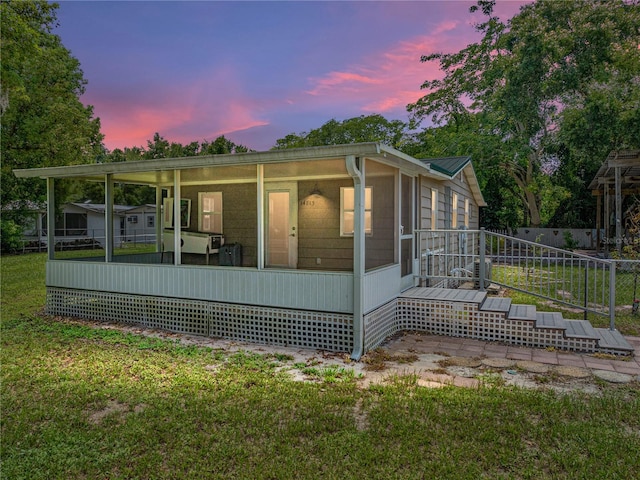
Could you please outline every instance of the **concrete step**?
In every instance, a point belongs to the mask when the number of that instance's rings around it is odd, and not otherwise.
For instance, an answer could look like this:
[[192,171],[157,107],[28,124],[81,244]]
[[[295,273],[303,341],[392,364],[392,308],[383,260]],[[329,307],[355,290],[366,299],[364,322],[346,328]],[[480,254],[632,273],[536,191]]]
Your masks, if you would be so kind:
[[536,312],[536,328],[547,329],[566,329],[566,322],[563,317],[561,313],[555,312]]
[[481,310],[497,312],[502,312],[506,314],[510,311],[512,301],[510,298],[496,297],[487,297],[483,303],[480,308]]
[[532,305],[527,305],[513,304],[510,308],[508,313],[507,318],[514,320],[523,320],[536,321],[536,307]]
[[634,349],[619,331],[602,328],[594,328],[595,331],[599,338],[598,341],[598,350],[608,353],[614,353],[633,354]]
[[566,324],[566,337],[571,337],[585,339],[596,339],[600,338],[597,333],[593,326],[588,321],[582,320],[565,320]]

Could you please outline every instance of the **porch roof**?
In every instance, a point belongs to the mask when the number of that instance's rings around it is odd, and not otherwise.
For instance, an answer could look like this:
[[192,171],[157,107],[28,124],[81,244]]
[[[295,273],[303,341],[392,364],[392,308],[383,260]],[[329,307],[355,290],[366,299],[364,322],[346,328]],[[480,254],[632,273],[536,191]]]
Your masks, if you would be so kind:
[[170,180],[161,172],[217,166],[245,166],[319,160],[339,159],[349,155],[373,159],[394,166],[399,167],[414,174],[419,174],[443,180],[449,178],[447,175],[412,157],[385,145],[376,143],[361,143],[345,145],[326,146],[241,153],[156,159],[126,162],[103,163],[13,170],[18,178],[68,178],[72,177],[96,181],[104,181],[104,175],[112,174],[117,182],[156,185],[166,183]]
[[611,152],[604,163],[602,164],[588,188],[591,189],[594,195],[602,194],[599,192],[605,190],[605,185],[609,185],[611,189],[615,184],[615,169],[620,167],[620,187],[627,194],[640,193],[640,150],[621,150]]
[[470,156],[459,156],[455,157],[431,158],[420,160],[431,169],[446,175],[448,178],[452,178],[462,171],[465,172],[470,189],[478,206],[485,207],[487,205],[481,192],[480,188]]
[[434,158],[422,159],[421,161],[430,165],[431,168],[449,176],[454,176],[468,164],[472,161],[470,156],[459,156],[457,157]]

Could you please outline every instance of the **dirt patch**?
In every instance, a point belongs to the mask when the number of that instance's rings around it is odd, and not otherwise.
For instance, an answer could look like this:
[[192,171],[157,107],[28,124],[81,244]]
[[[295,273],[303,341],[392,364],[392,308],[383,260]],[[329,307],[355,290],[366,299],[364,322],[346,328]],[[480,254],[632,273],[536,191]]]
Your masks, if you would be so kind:
[[353,410],[353,414],[356,425],[357,431],[364,431],[368,429],[369,425],[368,415],[366,411],[364,410],[363,405],[363,401],[360,397],[354,406]]
[[361,358],[361,362],[364,363],[364,370],[373,371],[381,371],[386,369],[388,362],[394,362],[400,364],[410,364],[418,360],[418,356],[414,353],[394,353],[382,348],[376,348],[365,355]]
[[109,400],[104,408],[90,414],[88,419],[90,423],[96,425],[100,424],[108,417],[114,415],[122,417],[131,412],[138,414],[142,413],[147,408],[147,404],[141,404],[135,405],[132,410],[129,405],[115,400]]
[[89,422],[95,424],[100,424],[107,417],[111,415],[123,413],[129,411],[129,406],[115,400],[110,400],[104,408],[89,415]]

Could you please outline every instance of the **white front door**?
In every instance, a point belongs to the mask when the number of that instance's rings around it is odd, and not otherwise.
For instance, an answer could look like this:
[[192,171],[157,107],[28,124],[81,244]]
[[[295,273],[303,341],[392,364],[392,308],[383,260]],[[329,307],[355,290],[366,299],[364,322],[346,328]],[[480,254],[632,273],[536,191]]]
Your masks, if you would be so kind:
[[266,267],[297,268],[298,252],[298,211],[297,204],[298,200],[297,183],[292,182],[265,183],[266,209]]

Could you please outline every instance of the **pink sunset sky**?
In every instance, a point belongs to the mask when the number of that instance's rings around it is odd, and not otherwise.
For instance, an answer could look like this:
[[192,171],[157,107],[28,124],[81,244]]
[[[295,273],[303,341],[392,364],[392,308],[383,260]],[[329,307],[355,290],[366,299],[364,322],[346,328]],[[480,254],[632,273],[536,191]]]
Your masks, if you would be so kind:
[[[215,139],[220,135],[255,150],[267,150],[286,134],[307,132],[332,119],[340,120],[377,113],[391,120],[408,120],[406,105],[425,95],[419,85],[440,75],[437,63],[420,63],[421,54],[456,51],[480,38],[473,25],[483,20],[482,14],[468,12],[473,2],[451,1],[269,2],[160,1],[142,2],[62,2],[58,11],[59,26],[55,32],[80,63],[88,83],[82,102],[93,105],[95,116],[100,118],[107,149],[145,146],[157,131],[168,140],[183,143]],[[497,0],[496,12],[504,21],[516,14],[522,5],[530,2]]]

